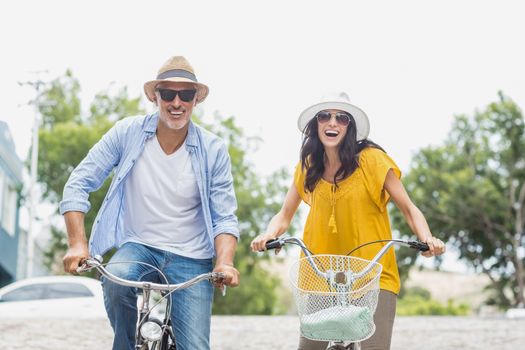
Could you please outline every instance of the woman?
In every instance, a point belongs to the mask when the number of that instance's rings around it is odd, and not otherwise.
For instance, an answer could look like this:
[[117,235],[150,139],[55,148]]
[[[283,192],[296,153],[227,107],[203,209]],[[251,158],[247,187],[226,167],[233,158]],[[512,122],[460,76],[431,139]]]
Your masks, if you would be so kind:
[[[300,161],[295,170],[294,181],[288,191],[281,209],[271,220],[265,233],[255,238],[251,244],[252,251],[263,251],[267,241],[278,237],[287,230],[302,199],[310,208],[304,230],[303,239],[313,254],[332,254],[345,255],[352,249],[360,244],[372,241],[392,238],[387,208],[390,198],[402,212],[409,226],[419,239],[429,245],[430,250],[422,254],[427,257],[444,254],[445,246],[442,241],[433,237],[423,214],[411,201],[400,179],[401,172],[395,163],[380,146],[367,139],[369,132],[369,123],[366,114],[357,106],[350,104],[343,92],[338,98],[316,104],[306,109],[300,116],[298,122],[299,129],[304,133]],[[383,265],[378,306],[374,318],[376,330],[373,336],[362,343],[363,349],[389,349],[395,313],[397,295],[400,289],[400,281],[394,252],[392,248],[380,261]],[[298,349],[326,349],[326,343],[301,337]],[[380,250],[376,245],[370,245],[357,250],[354,255],[370,260]]]

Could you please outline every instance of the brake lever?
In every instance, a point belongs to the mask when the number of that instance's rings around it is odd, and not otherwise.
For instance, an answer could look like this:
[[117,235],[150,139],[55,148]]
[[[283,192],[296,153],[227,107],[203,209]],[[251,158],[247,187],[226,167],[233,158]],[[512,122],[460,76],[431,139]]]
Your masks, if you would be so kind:
[[76,273],[80,274],[88,271],[89,270],[87,262],[87,259],[84,259],[81,264],[76,269]]
[[98,255],[97,255],[93,257],[84,258],[86,259],[81,260],[81,265],[78,265],[80,266],[76,268],[76,273],[81,273],[89,271],[95,267],[100,264],[102,264],[103,260],[102,256]]

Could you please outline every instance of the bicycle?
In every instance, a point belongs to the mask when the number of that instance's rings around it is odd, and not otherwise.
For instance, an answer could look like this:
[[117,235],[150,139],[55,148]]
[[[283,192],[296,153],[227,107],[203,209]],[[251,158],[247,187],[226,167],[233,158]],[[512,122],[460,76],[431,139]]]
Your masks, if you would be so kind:
[[[429,250],[428,244],[417,241],[391,240],[384,240],[365,243],[355,248],[346,255],[332,255],[328,254],[316,255],[312,254],[301,239],[294,237],[288,237],[268,241],[265,249],[279,249],[288,244],[299,245],[305,256],[296,261],[290,268],[290,278],[300,323],[300,331],[303,336],[309,339],[328,342],[326,350],[342,350],[347,349],[360,350],[362,341],[368,339],[375,331],[375,326],[373,318],[377,305],[379,292],[379,281],[383,266],[378,262],[385,253],[396,244],[423,251]],[[349,255],[363,246],[380,242],[387,242],[371,261]]]
[[[162,284],[143,281],[134,281],[121,278],[114,275],[104,267],[110,263],[103,264],[100,256],[87,258],[78,269],[77,267],[77,273],[85,272],[95,268],[99,273],[110,281],[128,287],[138,288],[142,290],[142,302],[138,311],[138,319],[135,334],[135,349],[140,350],[176,350],[175,334],[172,328],[171,319],[171,298],[169,298],[172,292],[190,287],[202,281],[207,280],[211,283],[221,283],[224,279],[224,274],[221,272],[212,272],[199,275],[185,282],[174,284],[169,284],[167,279],[161,271],[146,263],[135,261],[130,261],[125,263],[134,263],[147,265],[157,270],[167,284]],[[162,303],[163,299],[167,301],[163,321],[150,315],[152,310],[157,306]],[[150,307],[151,301],[151,292],[158,291],[162,297],[154,305]],[[225,293],[225,285],[222,290],[223,296]]]

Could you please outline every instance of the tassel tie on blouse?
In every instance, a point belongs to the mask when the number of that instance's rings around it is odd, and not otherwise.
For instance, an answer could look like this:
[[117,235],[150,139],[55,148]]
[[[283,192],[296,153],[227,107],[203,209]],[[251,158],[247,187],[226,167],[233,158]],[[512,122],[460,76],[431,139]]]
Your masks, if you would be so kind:
[[335,194],[336,190],[336,186],[332,184],[331,191],[331,197],[330,197],[332,212],[331,210],[331,215],[329,219],[328,224],[329,230],[334,233],[337,233],[337,229],[335,215],[335,210],[336,198]]

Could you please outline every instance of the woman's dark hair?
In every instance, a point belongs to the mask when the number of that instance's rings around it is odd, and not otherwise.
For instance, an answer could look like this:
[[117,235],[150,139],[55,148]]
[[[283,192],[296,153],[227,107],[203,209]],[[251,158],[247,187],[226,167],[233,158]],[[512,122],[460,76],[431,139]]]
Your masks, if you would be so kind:
[[[304,187],[308,192],[312,192],[324,173],[325,168],[324,164],[325,152],[324,147],[319,138],[318,133],[318,125],[317,118],[313,117],[303,130],[304,135],[300,155],[302,167],[306,172]],[[386,152],[382,147],[370,140],[366,139],[356,142],[356,131],[354,118],[350,114],[351,120],[348,126],[346,134],[339,147],[339,156],[341,164],[334,177],[333,182],[337,188],[337,179],[344,179],[351,175],[359,167],[358,156],[361,151],[368,147],[374,147]]]

